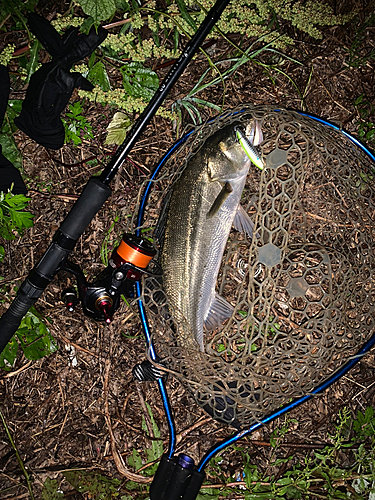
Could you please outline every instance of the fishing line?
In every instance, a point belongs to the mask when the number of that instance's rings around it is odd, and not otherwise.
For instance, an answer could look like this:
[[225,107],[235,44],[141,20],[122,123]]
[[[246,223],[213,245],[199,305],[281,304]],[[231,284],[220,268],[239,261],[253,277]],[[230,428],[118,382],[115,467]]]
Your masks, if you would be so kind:
[[[320,393],[327,389],[349,371],[375,344],[375,335],[374,333],[368,341],[359,349],[357,353],[349,359],[337,370],[315,388],[305,395],[296,398],[288,404],[282,406],[268,415],[260,419],[248,428],[238,432],[214,446],[207,452],[201,460],[198,466],[198,471],[202,472],[213,456],[227,447],[250,434],[260,427],[272,421],[290,411]],[[192,130],[176,142],[164,155],[154,170],[150,179],[146,185],[140,204],[137,221],[137,234],[140,234],[146,206],[154,182],[163,167],[167,161],[187,140],[197,130]],[[335,124],[316,116],[304,112],[296,111],[300,115],[311,119],[335,130],[341,133],[368,156],[372,162],[375,162],[375,157],[373,153],[355,137]],[[175,447],[175,429],[171,410],[164,382],[161,378],[158,381],[167,418],[170,434],[170,443],[168,453],[169,458],[173,455]],[[150,353],[151,359],[156,360],[156,356],[147,319],[147,316],[141,296],[141,285],[137,282],[137,295],[142,325],[145,332],[146,342]],[[235,115],[244,111],[246,109],[232,113]],[[277,112],[282,110],[275,109]],[[213,118],[209,123],[215,120]]]

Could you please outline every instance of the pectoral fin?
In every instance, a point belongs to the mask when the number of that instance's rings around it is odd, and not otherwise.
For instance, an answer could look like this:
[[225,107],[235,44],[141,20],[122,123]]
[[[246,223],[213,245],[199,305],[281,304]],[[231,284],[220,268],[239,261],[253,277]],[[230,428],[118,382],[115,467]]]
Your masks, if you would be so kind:
[[[246,232],[251,239],[252,239],[253,235],[253,232],[254,224],[247,213],[243,208],[241,205],[239,205],[233,222],[233,225],[236,230],[240,232]],[[259,235],[256,236],[259,237]]]
[[226,300],[219,295],[215,293],[215,298],[208,312],[204,322],[204,326],[208,331],[212,331],[221,326],[225,320],[231,317],[234,311],[233,306],[229,304]]
[[211,207],[207,214],[207,218],[212,218],[219,210],[229,195],[229,194],[233,192],[233,188],[229,182],[226,182]]

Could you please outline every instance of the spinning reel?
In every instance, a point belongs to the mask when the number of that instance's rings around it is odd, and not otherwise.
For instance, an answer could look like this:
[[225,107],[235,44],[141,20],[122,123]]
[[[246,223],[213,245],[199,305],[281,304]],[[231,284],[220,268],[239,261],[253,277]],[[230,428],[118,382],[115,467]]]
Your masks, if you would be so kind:
[[62,293],[62,298],[68,311],[72,312],[76,305],[80,302],[84,313],[91,318],[110,324],[114,314],[119,307],[121,294],[131,299],[134,295],[133,291],[135,283],[139,281],[146,272],[148,265],[157,252],[148,240],[129,233],[125,233],[120,244],[113,252],[109,260],[108,265],[92,282],[87,282],[82,270],[79,266],[69,261],[65,262],[61,269],[74,275],[77,280],[78,296],[74,288],[67,288]]

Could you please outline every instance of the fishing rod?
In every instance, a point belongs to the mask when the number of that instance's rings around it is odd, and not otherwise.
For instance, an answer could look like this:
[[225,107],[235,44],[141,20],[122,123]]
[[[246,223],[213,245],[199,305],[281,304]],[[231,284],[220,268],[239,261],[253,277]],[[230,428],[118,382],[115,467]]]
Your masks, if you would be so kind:
[[[109,322],[117,304],[111,295],[102,293],[105,285],[110,282],[115,295],[119,294],[125,279],[135,283],[145,270],[134,264],[135,270],[121,268],[122,264],[114,268],[113,273],[107,272],[107,276],[101,276],[99,283],[87,284],[79,267],[67,262],[67,258],[80,237],[111,194],[110,184],[138,139],[207,36],[222,14],[230,0],[217,0],[198,29],[164,79],[153,97],[128,134],[126,138],[100,176],[91,178],[88,182],[79,198],[57,231],[50,246],[22,284],[10,306],[0,319],[0,352],[2,352],[19,327],[23,317],[35,303],[58,271],[65,270],[75,274],[79,283],[80,297],[83,301],[85,311],[97,319]],[[149,248],[143,248],[145,242],[125,242],[125,256],[135,256],[138,249],[149,253]],[[74,306],[74,296],[67,294],[65,298],[70,309]],[[84,291],[89,288],[89,295]]]
[[[235,433],[211,447],[197,465],[193,459],[185,453],[175,454],[176,444],[175,440],[176,430],[170,405],[165,403],[168,399],[163,380],[157,373],[149,370],[153,362],[159,363],[159,359],[154,346],[145,306],[143,302],[141,284],[137,281],[136,288],[139,311],[148,351],[151,362],[147,361],[137,365],[133,370],[133,374],[138,381],[147,380],[153,380],[158,382],[162,394],[169,430],[169,449],[162,457],[150,488],[150,500],[195,500],[205,477],[205,469],[209,462],[216,454],[252,433],[259,428],[281,416],[326,390],[348,372],[375,344],[375,332],[371,337],[358,351],[355,355],[349,358],[345,363],[323,382],[307,394],[294,399],[289,403],[260,419],[252,425]],[[176,142],[165,154],[155,168],[141,198],[138,214],[136,235],[140,236],[140,228],[143,222],[146,207],[151,191],[160,172],[169,159],[188,139],[196,130],[192,130]],[[357,139],[343,129],[332,123],[314,115],[297,111],[302,116],[307,117],[335,130],[340,132],[367,155],[375,165],[375,155]]]

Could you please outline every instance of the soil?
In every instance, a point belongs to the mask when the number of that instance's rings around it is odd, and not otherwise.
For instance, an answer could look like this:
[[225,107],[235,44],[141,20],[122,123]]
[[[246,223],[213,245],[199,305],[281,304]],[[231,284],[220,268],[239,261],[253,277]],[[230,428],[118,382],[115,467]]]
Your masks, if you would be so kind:
[[[70,314],[61,300],[61,292],[73,283],[72,276],[60,272],[36,304],[59,347],[58,352],[32,363],[20,353],[12,371],[0,373],[0,408],[24,465],[32,479],[35,498],[42,498],[42,486],[46,478],[57,479],[66,499],[94,498],[76,491],[64,478],[63,472],[78,468],[121,480],[120,494],[138,498],[146,498],[144,485],[132,491],[123,471],[136,472],[128,461],[136,449],[146,460],[145,450],[153,446],[152,426],[146,404],[150,406],[166,450],[168,442],[168,428],[157,385],[153,382],[136,383],[132,375],[132,367],[146,358],[143,334],[136,309],[130,309],[123,302],[110,326],[99,323],[83,315],[80,307]],[[354,102],[362,94],[369,103],[375,104],[375,58],[367,58],[356,68],[348,64],[350,52],[360,24],[369,17],[373,6],[354,1],[359,17],[347,26],[326,28],[322,40],[315,40],[287,26],[281,27],[295,39],[295,45],[285,50],[287,54],[302,63],[272,61],[284,74],[274,70],[264,71],[261,66],[250,63],[240,68],[234,77],[226,82],[225,96],[221,85],[206,89],[199,97],[220,105],[225,97],[225,110],[243,103],[268,104],[307,111],[342,125],[355,136],[359,130],[360,118]],[[104,144],[105,130],[113,115],[114,109],[84,102],[84,115],[93,127],[95,138],[79,145],[67,144],[59,151],[51,151],[37,144],[21,132],[16,132],[16,140],[23,156],[23,177],[29,189],[30,203],[29,210],[35,215],[34,226],[21,238],[5,243],[6,256],[2,264],[3,313],[16,290],[43,254],[56,231],[90,177],[100,171],[114,149]],[[139,140],[113,183],[113,194],[80,239],[70,258],[93,277],[104,268],[101,258],[102,243],[105,238],[109,249],[115,247],[123,232],[130,229],[131,218],[140,187],[157,161],[176,140],[176,130],[168,120],[156,116]],[[374,358],[371,353],[327,392],[290,413],[289,418],[296,418],[285,441],[303,446],[283,445],[278,452],[280,458],[295,454],[295,461],[301,461],[312,452],[311,446],[327,442],[340,409],[348,406],[353,414],[374,404]],[[169,377],[167,386],[179,438],[177,452],[187,453],[197,460],[215,443],[228,436],[233,431],[215,422],[197,406],[189,393],[177,380]],[[6,499],[29,498],[23,474],[4,428],[0,425],[0,497]],[[252,463],[271,474],[280,469],[272,466],[272,451],[269,445],[270,435],[285,419],[278,419],[241,442]],[[201,53],[181,77],[165,103],[166,108],[189,91],[208,65]],[[222,472],[228,476],[238,473],[244,465],[241,453],[229,447],[223,454]],[[227,44],[219,40],[207,50],[215,60],[224,59],[231,51]],[[374,47],[374,26],[366,29],[358,54],[363,56]],[[65,11],[67,4],[39,3],[36,11],[45,16]],[[13,88],[11,97],[23,95],[26,87]],[[11,35],[9,31],[0,35],[0,42],[9,43]],[[206,108],[201,112],[204,119],[215,115]],[[159,68],[164,61],[151,61],[152,67]],[[169,67],[156,70],[161,79]],[[186,114],[182,125],[188,126],[190,117]],[[90,157],[98,160],[95,165],[86,162]],[[371,109],[367,121],[375,120]],[[79,99],[75,90],[71,102]],[[135,480],[140,481],[143,476],[138,472]]]

